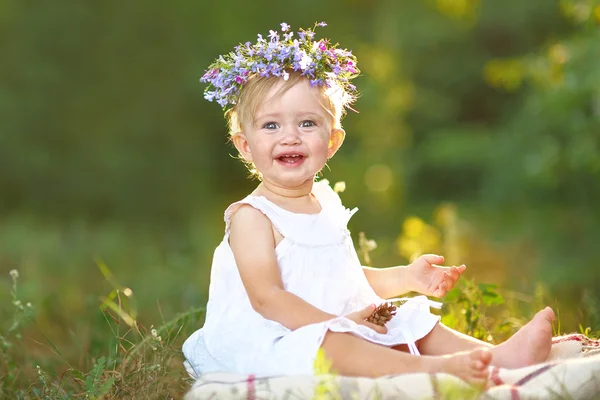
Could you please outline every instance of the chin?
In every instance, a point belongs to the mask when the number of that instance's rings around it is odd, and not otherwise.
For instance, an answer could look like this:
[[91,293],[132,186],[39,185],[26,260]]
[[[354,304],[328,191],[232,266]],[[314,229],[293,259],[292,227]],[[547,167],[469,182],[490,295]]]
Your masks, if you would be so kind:
[[286,176],[285,175],[281,175],[276,178],[267,179],[271,182],[277,182],[279,185],[287,187],[299,187],[308,182],[314,182],[316,174],[308,176],[304,175],[300,176],[291,176],[291,174]]

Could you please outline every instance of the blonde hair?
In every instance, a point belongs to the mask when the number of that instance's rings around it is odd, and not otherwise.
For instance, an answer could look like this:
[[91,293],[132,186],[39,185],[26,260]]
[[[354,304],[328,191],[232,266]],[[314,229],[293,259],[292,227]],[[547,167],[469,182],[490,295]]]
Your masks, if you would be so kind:
[[[254,125],[259,108],[273,87],[284,79],[276,76],[263,77],[258,75],[254,75],[245,83],[234,107],[228,110],[225,116],[227,120],[230,135],[242,131],[250,125]],[[317,86],[321,94],[321,104],[325,110],[331,116],[333,128],[342,128],[341,121],[345,114],[346,108],[355,100],[353,96],[345,92],[340,86],[328,88],[324,86]],[[309,80],[298,72],[290,71],[288,80],[284,81],[282,86],[274,96],[280,96],[286,92],[296,84],[304,79]]]
[[[262,103],[266,100],[267,94],[284,79],[274,76],[264,77],[254,74],[243,86],[235,106],[227,111],[225,115],[228,125],[230,139],[235,133],[243,131],[249,126],[253,126],[256,121],[256,116]],[[320,103],[331,118],[332,128],[341,129],[341,121],[345,115],[346,111],[355,100],[355,96],[348,93],[339,86],[326,87],[321,85],[317,87],[320,93]],[[288,79],[283,81],[283,85],[273,96],[280,96],[302,80],[309,79],[295,71],[290,71]],[[252,176],[260,177],[260,172],[256,170],[255,166],[240,156],[241,160],[246,164]]]

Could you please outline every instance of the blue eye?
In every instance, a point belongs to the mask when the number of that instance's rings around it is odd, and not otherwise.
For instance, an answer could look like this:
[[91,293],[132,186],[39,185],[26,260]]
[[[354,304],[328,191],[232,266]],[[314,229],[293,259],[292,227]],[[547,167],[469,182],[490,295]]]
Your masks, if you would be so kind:
[[271,130],[279,128],[277,127],[279,126],[275,123],[273,122],[269,122],[265,124],[264,124],[262,128],[264,129]]
[[313,121],[309,120],[305,120],[307,121],[303,121],[300,123],[300,127],[306,128],[308,127],[312,127],[316,125]]

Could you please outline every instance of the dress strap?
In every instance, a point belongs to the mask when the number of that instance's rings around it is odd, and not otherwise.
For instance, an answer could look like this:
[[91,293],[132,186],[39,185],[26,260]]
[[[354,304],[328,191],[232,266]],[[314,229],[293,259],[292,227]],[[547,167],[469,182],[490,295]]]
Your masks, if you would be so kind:
[[283,216],[280,209],[270,202],[265,198],[261,196],[247,196],[247,197],[230,205],[225,212],[224,218],[226,226],[225,233],[229,236],[231,219],[240,206],[247,204],[260,211],[269,219],[275,228],[283,237],[287,237],[287,230],[284,223]]
[[317,197],[321,203],[322,207],[330,208],[333,212],[337,213],[338,220],[343,229],[347,229],[347,225],[351,217],[358,211],[357,206],[350,210],[351,209],[346,209],[343,205],[340,197],[337,192],[334,191],[329,184],[328,180],[324,179],[315,183],[313,187],[313,192]]
[[341,206],[342,204],[341,200],[339,196],[330,186],[328,180],[324,179],[313,184],[313,193],[318,199],[322,207],[331,206]]

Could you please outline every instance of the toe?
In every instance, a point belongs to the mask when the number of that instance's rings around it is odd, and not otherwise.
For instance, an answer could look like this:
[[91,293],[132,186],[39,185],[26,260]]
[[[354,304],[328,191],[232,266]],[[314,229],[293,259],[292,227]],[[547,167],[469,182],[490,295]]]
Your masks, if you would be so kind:
[[481,352],[481,357],[480,359],[486,368],[491,362],[492,360],[492,353],[487,349],[482,349]]
[[554,320],[555,316],[554,312],[551,307],[547,307],[537,313],[546,320],[550,322],[551,322]]
[[482,370],[474,371],[472,373],[473,377],[477,378],[478,379],[486,379],[488,375],[488,373],[486,369]]
[[472,364],[472,370],[477,372],[485,374],[489,365],[489,364],[482,361],[483,360],[478,360]]

